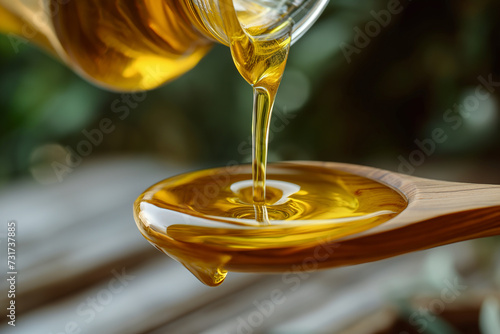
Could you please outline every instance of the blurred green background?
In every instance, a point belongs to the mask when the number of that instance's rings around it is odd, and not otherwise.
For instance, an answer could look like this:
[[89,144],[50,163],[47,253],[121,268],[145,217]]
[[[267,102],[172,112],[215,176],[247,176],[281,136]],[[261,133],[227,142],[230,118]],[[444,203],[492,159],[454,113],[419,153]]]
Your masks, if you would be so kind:
[[[482,173],[478,171],[497,171],[500,167],[500,122],[497,91],[468,117],[459,116],[464,122],[455,130],[442,118],[447,109],[463,102],[479,83],[478,76],[500,81],[500,3],[496,1],[424,1],[402,2],[405,10],[391,17],[391,22],[363,48],[346,57],[342,49],[355,45],[356,27],[365,32],[366,23],[375,20],[371,12],[387,8],[387,1],[359,1],[335,0],[308,33],[292,47],[275,110],[287,125],[281,128],[279,119],[270,144],[270,161],[299,159],[350,162],[377,166],[397,171],[403,156],[406,160],[417,147],[414,141],[431,137],[433,129],[442,128],[449,137],[413,172],[418,175],[448,178],[449,166],[467,168],[458,178],[477,182],[500,183],[500,173]],[[64,152],[51,144],[74,147],[83,139],[82,130],[97,128],[102,117],[110,118],[117,128],[94,148],[91,158],[113,154],[149,154],[185,164],[203,167],[224,165],[231,160],[246,162],[250,160],[251,90],[234,68],[227,48],[218,44],[195,69],[178,79],[148,93],[146,98],[122,121],[111,110],[111,104],[121,95],[97,88],[82,79],[56,60],[30,44],[21,44],[17,54],[7,36],[0,37],[0,129],[0,183],[19,176],[33,174],[42,184],[58,180],[39,169],[46,163],[59,159]],[[441,165],[436,173],[427,173],[428,166]]]

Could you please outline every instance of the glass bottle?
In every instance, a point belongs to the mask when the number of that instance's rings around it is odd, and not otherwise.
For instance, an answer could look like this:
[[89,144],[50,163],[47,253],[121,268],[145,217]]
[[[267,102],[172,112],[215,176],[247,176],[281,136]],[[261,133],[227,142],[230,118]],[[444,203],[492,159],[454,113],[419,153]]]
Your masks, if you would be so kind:
[[[219,2],[232,0],[0,0],[0,31],[11,35],[15,34],[37,44],[55,55],[83,77],[96,84],[112,90],[129,91],[152,89],[179,76],[193,68],[208,51],[214,42],[228,45],[228,39],[224,32],[224,25],[219,10]],[[262,31],[291,19],[294,23],[292,42],[296,41],[315,21],[326,5],[328,0],[234,0],[234,4],[240,23],[245,26],[262,28]]]

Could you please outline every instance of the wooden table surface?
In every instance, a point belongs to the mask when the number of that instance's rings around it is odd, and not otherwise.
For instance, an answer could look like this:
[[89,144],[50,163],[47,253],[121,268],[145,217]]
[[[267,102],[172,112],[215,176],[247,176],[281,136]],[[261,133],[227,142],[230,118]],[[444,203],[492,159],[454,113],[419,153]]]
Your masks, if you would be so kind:
[[[145,158],[113,158],[93,161],[80,166],[61,183],[50,185],[41,185],[32,180],[17,181],[0,189],[0,220],[5,229],[1,232],[2,264],[6,263],[5,257],[7,221],[17,221],[17,244],[16,327],[9,326],[2,320],[0,333],[54,334],[67,333],[333,333],[339,332],[363,316],[383,309],[394,300],[393,296],[413,289],[428,277],[429,258],[441,254],[467,262],[471,244],[463,243],[368,264],[298,275],[230,274],[221,286],[214,288],[204,286],[179,264],[157,251],[140,234],[133,221],[132,202],[143,190],[155,182],[186,170],[185,168]],[[2,278],[0,295],[1,305],[7,305],[7,281]],[[380,316],[370,323],[373,330],[386,326],[385,317]],[[273,290],[281,296],[280,303],[269,304]],[[2,265],[2,272],[7,273],[6,265]]]

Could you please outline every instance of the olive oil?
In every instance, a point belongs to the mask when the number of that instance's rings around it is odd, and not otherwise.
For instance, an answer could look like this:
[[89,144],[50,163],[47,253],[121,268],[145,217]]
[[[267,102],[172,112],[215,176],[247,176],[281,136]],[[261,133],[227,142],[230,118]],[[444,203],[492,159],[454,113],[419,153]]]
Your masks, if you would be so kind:
[[[397,191],[373,180],[315,165],[292,163],[284,163],[271,165],[267,174],[267,140],[273,105],[284,70],[290,46],[292,22],[286,22],[276,26],[256,27],[246,27],[240,22],[231,0],[224,0],[219,3],[226,35],[229,37],[232,57],[239,72],[254,90],[252,135],[253,133],[253,153],[252,166],[241,166],[200,171],[177,176],[158,183],[143,193],[137,200],[134,207],[135,219],[142,234],[156,247],[181,263],[206,285],[215,286],[223,281],[228,271],[286,271],[312,255],[319,243],[329,246],[340,238],[372,228],[394,217],[406,207],[406,200]],[[319,267],[328,267],[328,261],[323,261]]]
[[[228,271],[250,271],[279,272],[308,269],[302,267],[304,259],[317,259],[314,254],[333,250],[338,239],[373,228],[391,219],[406,208],[407,201],[400,193],[385,185],[370,179],[310,163],[281,163],[268,165],[265,205],[258,205],[253,201],[252,186],[252,167],[247,165],[198,171],[170,178],[159,183],[146,190],[135,202],[134,211],[137,224],[143,236],[158,249],[180,262],[205,284],[215,286],[223,281]],[[328,258],[315,262],[316,268],[326,268],[332,265]],[[263,224],[261,218],[264,214],[267,224]]]
[[[193,68],[209,50],[214,42],[230,45],[224,27],[224,19],[220,9],[234,6],[226,0],[115,0],[111,1],[83,0],[62,1],[58,0],[0,0],[0,32],[17,35],[40,46],[62,60],[75,71],[91,82],[111,90],[132,91],[152,89],[178,77]],[[326,4],[326,0],[312,0],[308,2],[255,0],[235,0],[235,4],[238,20],[248,28],[270,33],[273,25],[286,23],[289,16],[298,20],[298,32],[300,36],[312,22],[311,18],[319,14]]]
[[252,135],[253,141],[252,163],[253,187],[253,200],[256,205],[264,205],[266,196],[265,192],[266,170],[268,143],[268,135],[273,106],[278,89],[285,67],[291,40],[292,23],[288,21],[275,27],[264,28],[260,27],[244,29],[241,25],[234,8],[232,0],[223,0],[220,4],[221,12],[226,34],[229,38],[232,57],[239,72],[242,76],[253,88],[254,93]]

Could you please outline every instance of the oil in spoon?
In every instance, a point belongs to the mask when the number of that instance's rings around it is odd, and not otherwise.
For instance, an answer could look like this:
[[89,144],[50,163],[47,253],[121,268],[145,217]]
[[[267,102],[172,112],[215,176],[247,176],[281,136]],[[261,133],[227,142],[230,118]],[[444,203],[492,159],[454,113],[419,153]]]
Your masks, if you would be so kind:
[[394,217],[406,207],[407,202],[398,192],[385,185],[363,177],[334,170],[320,166],[294,163],[271,164],[266,176],[268,136],[269,124],[275,97],[283,74],[290,46],[292,23],[287,21],[275,27],[242,27],[231,1],[220,1],[220,7],[222,19],[230,44],[232,57],[239,72],[252,87],[254,92],[252,133],[253,137],[253,153],[252,166],[241,166],[200,171],[177,176],[158,183],[143,193],[137,200],[134,207],[135,218],[141,233],[156,247],[181,263],[205,284],[213,286],[222,283],[228,270],[274,271],[289,268],[290,263],[300,262],[312,252],[320,240],[328,243],[340,238],[372,228]]
[[[408,201],[397,191],[374,180],[311,163],[280,163],[268,165],[266,188],[266,204],[268,225],[263,225],[257,218],[252,191],[252,167],[247,165],[198,171],[173,177],[158,183],[147,190],[136,200],[134,207],[135,218],[142,235],[157,248],[181,263],[205,284],[215,286],[223,281],[228,271],[250,271],[273,272],[292,270],[294,265],[300,266],[304,260],[315,256],[319,243],[328,249],[334,245],[338,239],[373,228],[391,219],[406,208]],[[317,268],[325,268],[332,265],[327,261],[321,261]]]

